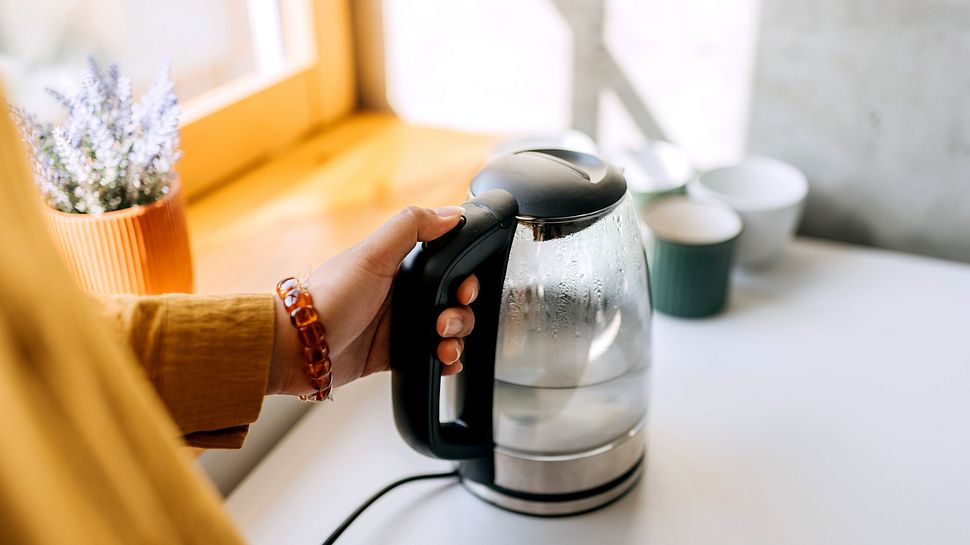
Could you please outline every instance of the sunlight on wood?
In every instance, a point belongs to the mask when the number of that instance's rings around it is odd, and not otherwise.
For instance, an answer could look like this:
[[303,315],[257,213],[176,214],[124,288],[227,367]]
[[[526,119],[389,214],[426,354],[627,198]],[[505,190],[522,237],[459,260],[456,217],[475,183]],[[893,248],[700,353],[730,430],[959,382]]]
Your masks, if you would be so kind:
[[[185,153],[178,168],[186,196],[193,199],[223,184],[227,179],[261,158],[274,157],[312,131],[327,127],[351,115],[357,105],[351,16],[349,0],[288,0],[280,5],[292,47],[298,50],[290,65],[278,73],[253,74],[222,86],[186,104],[181,131],[182,148]],[[297,45],[307,41],[307,52]]]
[[247,171],[189,205],[188,218],[196,269],[196,288],[199,293],[267,292],[281,276],[305,273],[329,257],[363,239],[399,209],[410,204],[433,207],[466,201],[469,180],[484,161],[496,140],[490,136],[465,134],[441,129],[413,127],[389,115],[360,114],[323,133],[316,135],[276,158]]

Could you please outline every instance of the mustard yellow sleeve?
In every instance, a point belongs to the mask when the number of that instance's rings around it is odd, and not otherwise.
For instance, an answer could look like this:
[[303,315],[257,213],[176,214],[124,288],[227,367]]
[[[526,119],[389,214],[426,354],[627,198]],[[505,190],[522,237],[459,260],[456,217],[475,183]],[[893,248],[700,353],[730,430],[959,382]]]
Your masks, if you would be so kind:
[[105,314],[132,349],[190,445],[209,448],[240,448],[250,424],[258,417],[265,392],[274,339],[275,310],[272,295],[233,295],[229,296],[175,294],[156,296],[111,295],[97,297]]

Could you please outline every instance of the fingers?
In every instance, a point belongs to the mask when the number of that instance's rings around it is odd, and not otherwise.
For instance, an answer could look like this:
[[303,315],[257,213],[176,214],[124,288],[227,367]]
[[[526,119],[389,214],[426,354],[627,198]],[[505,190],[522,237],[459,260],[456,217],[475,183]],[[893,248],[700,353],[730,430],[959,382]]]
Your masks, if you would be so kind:
[[466,306],[474,302],[478,295],[480,288],[479,281],[475,275],[471,275],[462,282],[457,291],[457,298],[459,303]]
[[463,370],[463,365],[461,362],[457,362],[456,364],[443,366],[441,374],[443,376],[450,376],[455,375],[459,373]]
[[453,307],[446,309],[439,314],[436,326],[437,331],[440,336],[446,338],[458,338],[467,336],[473,329],[475,321],[474,315],[470,308],[466,307]]
[[462,339],[448,338],[439,342],[436,352],[439,360],[446,365],[451,365],[459,361],[464,346]]
[[470,334],[474,327],[475,321],[474,314],[468,306],[477,298],[480,286],[476,276],[470,275],[460,285],[457,291],[457,298],[462,307],[454,307],[446,309],[439,314],[436,326],[438,334],[445,338],[439,342],[437,349],[438,359],[446,365],[442,370],[442,376],[448,376],[456,374],[462,370],[462,364],[460,358],[464,345],[462,338]]
[[471,275],[462,282],[458,289],[457,295],[459,302],[466,306],[447,308],[439,314],[436,324],[436,329],[439,335],[444,338],[462,338],[471,333],[475,324],[475,315],[467,305],[475,301],[478,294],[479,284],[475,276]]
[[437,348],[437,355],[439,360],[446,365],[442,369],[442,376],[448,376],[456,374],[462,370],[462,364],[460,360],[461,353],[463,349],[463,342],[461,339],[450,338],[440,341]]
[[430,221],[426,221],[418,225],[417,238],[415,242],[422,241],[428,241],[436,239],[448,232],[452,228],[458,224],[461,216],[466,211],[460,206],[445,206],[432,210],[434,216]]
[[464,209],[457,206],[442,207],[435,210],[410,206],[403,209],[357,247],[363,258],[375,268],[374,272],[382,276],[391,276],[395,274],[400,263],[419,241],[433,240],[443,235],[457,225]]

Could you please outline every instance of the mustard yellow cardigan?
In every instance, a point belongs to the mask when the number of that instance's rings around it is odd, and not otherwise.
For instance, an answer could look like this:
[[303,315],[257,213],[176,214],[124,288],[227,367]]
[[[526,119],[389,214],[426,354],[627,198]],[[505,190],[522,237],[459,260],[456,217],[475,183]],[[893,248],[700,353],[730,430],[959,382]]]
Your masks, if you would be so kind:
[[114,297],[95,302],[76,287],[46,235],[21,146],[0,99],[0,544],[34,545],[45,544],[234,544],[242,541],[221,506],[219,496],[194,467],[184,441],[197,446],[238,447],[249,423],[256,419],[262,401],[273,344],[274,318],[272,295],[212,296]]

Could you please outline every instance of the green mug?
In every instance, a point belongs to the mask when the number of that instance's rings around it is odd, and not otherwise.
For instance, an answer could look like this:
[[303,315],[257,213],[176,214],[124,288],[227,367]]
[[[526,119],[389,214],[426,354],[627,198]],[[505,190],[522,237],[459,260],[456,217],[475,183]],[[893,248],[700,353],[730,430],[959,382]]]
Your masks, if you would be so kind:
[[682,317],[702,317],[716,314],[724,308],[728,299],[730,276],[736,243],[743,229],[743,221],[738,213],[724,205],[699,201],[683,196],[673,196],[649,202],[640,212],[647,229],[645,243],[647,251],[653,307],[664,314]]

